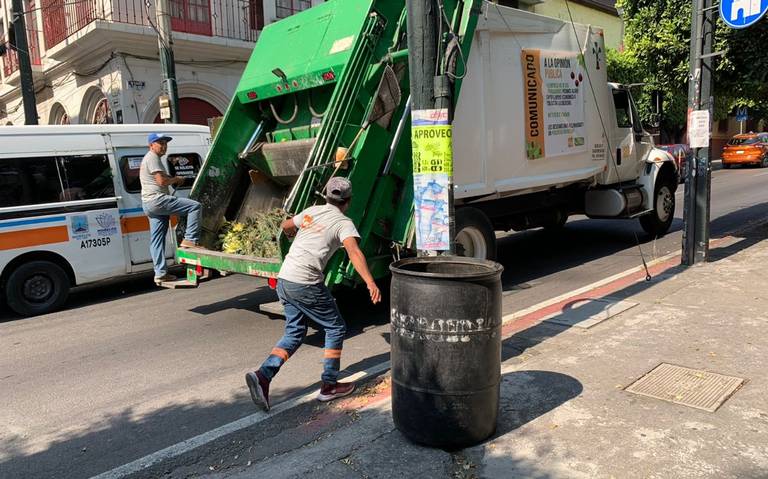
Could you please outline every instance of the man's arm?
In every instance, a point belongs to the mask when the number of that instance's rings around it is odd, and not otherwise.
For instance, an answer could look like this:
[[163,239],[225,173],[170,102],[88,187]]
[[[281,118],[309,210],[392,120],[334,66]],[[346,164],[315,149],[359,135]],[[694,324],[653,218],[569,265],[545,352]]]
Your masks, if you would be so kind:
[[381,293],[372,276],[368,268],[365,256],[360,249],[356,237],[351,236],[343,240],[344,247],[355,269],[365,282],[369,291],[372,303],[376,304],[381,301]]
[[281,227],[286,236],[290,238],[294,237],[297,233],[298,229],[295,223],[294,217],[285,219],[281,224]]
[[184,179],[180,177],[172,177],[168,175],[161,171],[158,171],[153,173],[154,178],[157,185],[162,186],[178,185],[180,186],[184,184]]

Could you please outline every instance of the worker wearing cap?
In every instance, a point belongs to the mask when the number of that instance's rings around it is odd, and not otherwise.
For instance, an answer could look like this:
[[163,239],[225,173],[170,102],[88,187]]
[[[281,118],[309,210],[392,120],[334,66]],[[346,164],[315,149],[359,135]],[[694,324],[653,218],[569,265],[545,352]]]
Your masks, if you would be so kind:
[[198,247],[200,231],[201,206],[199,202],[190,199],[174,197],[170,194],[169,185],[183,186],[185,179],[177,176],[172,177],[161,160],[162,156],[166,154],[168,142],[172,140],[170,136],[160,133],[153,133],[148,136],[149,150],[143,159],[140,168],[141,195],[143,209],[149,218],[150,228],[150,251],[154,267],[154,279],[156,283],[176,280],[175,276],[168,274],[165,257],[165,242],[171,215],[187,216],[185,239],[181,242],[181,247]]
[[367,285],[371,300],[375,304],[381,300],[381,294],[367,266],[366,259],[358,245],[359,235],[352,221],[345,214],[352,199],[352,184],[345,178],[333,176],[326,186],[325,191],[326,204],[308,208],[292,218],[286,219],[281,226],[286,235],[295,238],[278,274],[277,293],[284,310],[286,319],[284,335],[258,370],[246,374],[246,381],[255,404],[265,410],[269,409],[269,384],[281,367],[300,346],[307,332],[309,319],[325,330],[324,370],[321,377],[322,385],[317,400],[328,401],[351,394],[355,388],[355,383],[338,383],[341,355],[346,326],[334,300],[324,282],[324,270],[328,261],[342,244],[355,269]]

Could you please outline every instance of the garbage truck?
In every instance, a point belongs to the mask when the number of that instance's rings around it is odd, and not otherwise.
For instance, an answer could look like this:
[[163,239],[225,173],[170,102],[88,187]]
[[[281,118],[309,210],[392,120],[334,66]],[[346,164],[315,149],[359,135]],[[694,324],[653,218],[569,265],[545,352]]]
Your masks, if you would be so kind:
[[[202,244],[210,250],[177,249],[178,262],[188,265],[187,280],[194,283],[210,269],[275,279],[291,243],[275,226],[276,253],[270,257],[217,251],[222,225],[277,208],[291,216],[322,200],[323,187],[332,176],[343,175],[352,181],[354,194],[348,214],[359,230],[361,247],[376,278],[385,277],[392,259],[415,253],[412,158],[405,0],[331,0],[270,25],[263,29],[190,196],[203,204]],[[449,65],[454,113],[453,146],[456,247],[458,254],[489,259],[496,257],[496,231],[562,227],[570,215],[584,214],[591,218],[637,219],[646,232],[657,237],[668,231],[674,215],[677,172],[671,155],[654,147],[652,138],[643,128],[629,88],[608,82],[603,29],[567,22],[479,0],[440,0],[441,41],[439,59]],[[360,280],[341,251],[326,266],[326,284],[354,286]]]

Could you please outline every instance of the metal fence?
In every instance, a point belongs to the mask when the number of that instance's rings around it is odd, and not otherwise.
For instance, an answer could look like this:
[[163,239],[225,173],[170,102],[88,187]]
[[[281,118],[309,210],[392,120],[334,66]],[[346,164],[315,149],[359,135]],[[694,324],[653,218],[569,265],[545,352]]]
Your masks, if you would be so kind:
[[[150,27],[155,21],[154,0],[149,0],[149,5],[142,0],[42,0],[42,8],[45,43],[47,49],[53,47],[97,20],[145,26]],[[247,41],[255,41],[258,29],[264,22],[259,16],[263,10],[257,3],[265,0],[170,0],[171,23],[173,31],[189,33],[198,35],[223,37]]]
[[[9,43],[1,42],[0,43],[5,43],[6,48],[6,52],[3,58],[3,72],[5,77],[9,76],[19,69],[18,52]],[[39,30],[27,28],[28,49],[31,63],[33,65],[41,65],[41,57],[38,38],[39,38]],[[28,18],[27,22],[34,20]]]

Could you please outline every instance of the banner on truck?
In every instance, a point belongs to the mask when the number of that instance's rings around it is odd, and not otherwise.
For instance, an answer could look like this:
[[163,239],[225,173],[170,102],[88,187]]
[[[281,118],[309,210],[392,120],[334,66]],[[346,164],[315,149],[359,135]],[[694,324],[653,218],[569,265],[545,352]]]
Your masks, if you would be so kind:
[[449,222],[450,218],[449,199],[450,178],[453,172],[452,157],[452,128],[448,121],[448,109],[434,109],[432,110],[416,110],[412,112],[412,140],[415,220],[417,249],[429,251],[446,251],[450,249]]
[[586,151],[584,95],[584,83],[586,79],[580,55],[576,53],[569,53],[532,49],[522,49],[522,65],[525,109],[524,114],[526,134],[526,157],[531,160]]

